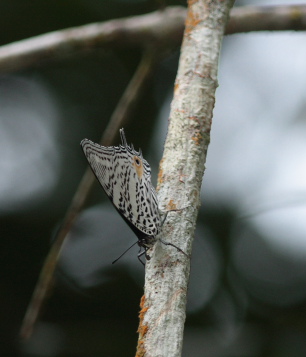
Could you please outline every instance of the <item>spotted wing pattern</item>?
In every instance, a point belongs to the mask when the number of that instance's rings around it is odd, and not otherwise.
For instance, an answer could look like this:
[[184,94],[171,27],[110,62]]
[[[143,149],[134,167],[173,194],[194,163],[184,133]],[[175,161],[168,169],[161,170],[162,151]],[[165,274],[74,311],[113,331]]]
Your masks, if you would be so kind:
[[142,240],[150,237],[154,238],[159,233],[161,226],[161,220],[158,208],[158,204],[155,190],[151,182],[151,171],[150,166],[147,161],[143,158],[141,151],[137,152],[132,145],[127,144],[123,128],[120,131],[122,145],[116,146],[104,147],[85,138],[81,143],[81,145],[92,170],[112,203],[136,234],[139,240]]

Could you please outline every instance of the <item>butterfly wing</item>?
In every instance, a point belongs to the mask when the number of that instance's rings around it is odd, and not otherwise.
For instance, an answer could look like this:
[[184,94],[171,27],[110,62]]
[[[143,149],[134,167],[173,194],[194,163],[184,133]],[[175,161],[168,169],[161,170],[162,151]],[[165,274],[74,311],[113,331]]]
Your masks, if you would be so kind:
[[149,165],[140,152],[135,151],[133,147],[127,146],[123,131],[121,133],[123,145],[117,146],[104,147],[85,138],[81,143],[82,147],[90,166],[105,192],[115,207],[135,233],[139,239],[149,236],[155,237],[159,232],[160,228],[160,217],[158,208],[158,204],[155,191],[151,183],[151,170]]

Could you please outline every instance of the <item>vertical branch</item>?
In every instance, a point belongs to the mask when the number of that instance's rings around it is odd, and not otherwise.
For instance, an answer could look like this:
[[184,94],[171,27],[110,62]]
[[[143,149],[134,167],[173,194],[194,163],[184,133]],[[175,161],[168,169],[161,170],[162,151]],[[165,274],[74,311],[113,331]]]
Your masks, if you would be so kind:
[[[212,115],[215,99],[215,91],[217,87],[217,73],[220,48],[232,0],[219,1],[215,0],[189,0],[189,4],[178,72],[175,84],[168,131],[163,157],[161,161],[158,182],[160,207],[164,210],[182,209],[178,211],[169,213],[161,235],[163,239],[176,245],[184,250],[190,255],[196,220],[200,202],[200,192],[210,134]],[[190,267],[190,259],[171,247],[156,243],[151,261],[147,261],[145,285],[145,293],[141,302],[141,307],[138,346],[136,356],[153,356],[176,357],[181,355],[187,289]]]

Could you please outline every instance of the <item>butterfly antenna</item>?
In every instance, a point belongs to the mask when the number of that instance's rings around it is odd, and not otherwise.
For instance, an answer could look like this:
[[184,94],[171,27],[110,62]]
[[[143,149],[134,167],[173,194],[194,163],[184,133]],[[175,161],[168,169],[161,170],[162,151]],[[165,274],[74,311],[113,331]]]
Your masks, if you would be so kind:
[[127,251],[129,251],[132,247],[138,243],[138,241],[137,241],[134,243],[120,255],[117,259],[112,262],[112,264],[116,263],[123,255],[127,253]]
[[120,131],[120,133],[122,144],[124,147],[128,146],[127,143],[123,127],[122,129],[118,130]]

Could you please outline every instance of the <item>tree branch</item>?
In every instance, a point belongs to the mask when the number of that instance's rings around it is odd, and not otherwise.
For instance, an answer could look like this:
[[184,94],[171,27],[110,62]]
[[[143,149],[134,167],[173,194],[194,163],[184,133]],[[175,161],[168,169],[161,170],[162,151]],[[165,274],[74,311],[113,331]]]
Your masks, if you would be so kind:
[[[9,72],[37,66],[48,61],[58,60],[82,52],[87,52],[96,48],[110,46],[135,46],[146,47],[151,44],[170,49],[180,45],[182,39],[186,14],[186,9],[182,7],[167,7],[162,11],[158,11],[143,15],[122,19],[113,20],[102,23],[97,23],[53,32],[6,45],[0,47],[0,72]],[[247,7],[237,7],[232,10],[230,19],[225,33],[230,34],[254,31],[282,31],[287,30],[306,31],[306,5],[289,5],[287,6]]]
[[226,34],[231,34],[255,31],[288,31],[286,30],[302,31],[306,30],[306,5],[287,5],[283,6],[258,6],[260,7],[251,6],[239,7],[232,9],[231,16],[226,29]]
[[[190,255],[193,238],[200,201],[200,192],[210,134],[213,107],[215,102],[215,91],[217,87],[217,73],[220,48],[229,12],[233,2],[232,0],[223,1],[211,0],[194,1],[190,0],[178,72],[175,84],[168,131],[163,157],[160,164],[158,191],[160,206],[167,210],[177,208],[181,211],[169,213],[166,223],[163,228],[162,238],[181,248]],[[138,346],[136,356],[161,356],[174,357],[181,356],[187,289],[190,267],[189,258],[168,246],[163,246],[160,242],[155,245],[151,260],[146,264],[145,293],[141,301],[141,305]]]
[[44,62],[74,55],[78,52],[87,52],[93,49],[109,46],[138,46],[142,47],[161,46],[163,45],[170,49],[172,45],[178,45],[181,40],[184,28],[184,22],[186,14],[185,9],[181,7],[169,7],[162,11],[158,11],[143,15],[122,19],[113,20],[102,23],[96,23],[68,29],[53,32],[17,42],[0,47],[0,72],[8,72],[27,68]]

